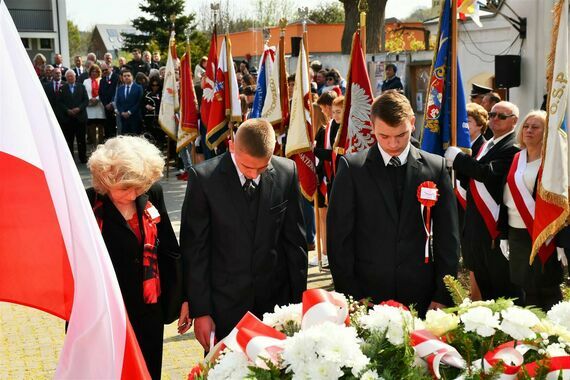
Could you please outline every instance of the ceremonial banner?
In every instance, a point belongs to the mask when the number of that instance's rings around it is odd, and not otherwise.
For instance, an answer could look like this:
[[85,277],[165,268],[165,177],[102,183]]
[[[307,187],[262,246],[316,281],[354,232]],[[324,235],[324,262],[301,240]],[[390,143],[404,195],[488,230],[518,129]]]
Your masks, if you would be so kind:
[[262,117],[268,120],[278,132],[281,128],[283,118],[281,104],[280,85],[279,87],[280,79],[280,66],[278,57],[273,54],[273,59],[269,59],[266,63],[268,72],[267,79],[267,87],[265,99],[262,112]]
[[554,17],[551,48],[547,73],[549,85],[547,128],[543,144],[541,175],[539,179],[533,233],[533,247],[530,260],[531,264],[541,247],[563,227],[570,212],[568,197],[569,176],[568,171],[568,146],[567,125],[570,114],[568,91],[569,68],[568,70],[568,0],[559,0],[556,4],[553,11]]
[[480,8],[478,0],[458,0],[458,10],[461,21],[466,21],[466,14],[472,19],[474,23],[480,27],[483,26],[480,20]]
[[216,27],[214,26],[210,44],[206,69],[203,80],[204,87],[203,88],[203,94],[201,102],[200,113],[202,124],[207,125],[209,118],[211,105],[214,98],[216,73],[218,64],[217,53],[217,38]]
[[173,30],[169,42],[169,47],[163,86],[162,98],[159,112],[158,121],[164,132],[172,139],[176,141],[177,137],[178,122],[176,114],[179,110],[179,103],[178,90],[176,80],[175,65],[175,61],[177,58],[175,37],[175,33]]
[[308,72],[308,64],[303,42],[301,40],[295,82],[295,88],[292,100],[290,123],[287,138],[286,151],[285,153],[286,157],[291,158],[296,162],[298,173],[301,191],[307,200],[312,201],[317,188],[317,182],[315,161],[315,157],[313,151],[313,144],[311,112],[312,105]]
[[266,45],[262,57],[258,73],[256,89],[252,110],[249,118],[260,118],[263,110],[265,101],[268,91],[268,87],[270,80],[271,71],[276,53]]
[[0,196],[0,263],[3,272],[0,278],[0,300],[33,307],[70,321],[55,375],[55,379],[150,379],[145,363],[128,319],[115,273],[84,188],[59,125],[35,72],[4,2],[0,2],[0,48],[5,53],[0,56],[0,66],[4,69],[0,81],[0,170],[2,177]]
[[241,121],[241,107],[239,99],[239,89],[237,83],[237,78],[233,66],[233,59],[231,53],[231,46],[228,35],[223,40],[219,55],[214,92],[207,125],[207,131],[206,142],[209,148],[213,149],[220,143],[226,139],[230,132],[228,122]]
[[343,153],[354,153],[367,149],[376,143],[376,139],[373,131],[373,127],[370,118],[371,106],[373,102],[373,96],[360,39],[360,35],[356,32],[353,37],[349,71],[347,77],[347,83],[342,123],[337,133],[334,148],[340,148],[339,152]]
[[453,99],[451,99],[451,85],[457,86],[457,142],[457,146],[469,150],[471,145],[467,117],[466,105],[461,76],[459,61],[457,63],[457,84],[451,83],[451,70],[450,66],[451,58],[451,0],[445,0],[442,4],[442,9],[439,27],[438,42],[435,49],[430,81],[428,88],[426,109],[422,134],[421,148],[429,152],[442,155],[451,142],[451,107]]
[[198,115],[196,95],[194,89],[192,75],[191,55],[189,43],[186,43],[186,53],[182,57],[180,64],[180,126],[177,132],[177,153],[195,140],[198,135]]
[[276,132],[280,134],[285,133],[288,127],[289,123],[290,114],[289,101],[288,89],[287,76],[285,62],[285,57],[284,36],[281,36],[280,39],[278,51],[278,66],[279,78],[278,80],[279,86],[282,121],[278,128],[276,128]]

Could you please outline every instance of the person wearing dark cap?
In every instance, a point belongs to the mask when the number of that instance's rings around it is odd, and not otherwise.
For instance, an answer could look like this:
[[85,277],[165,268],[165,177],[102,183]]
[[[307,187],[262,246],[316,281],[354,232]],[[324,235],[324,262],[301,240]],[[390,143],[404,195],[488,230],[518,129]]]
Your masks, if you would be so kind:
[[386,80],[382,83],[381,91],[384,92],[390,90],[403,90],[403,86],[400,78],[396,76],[397,69],[396,64],[388,63],[385,68]]
[[493,91],[491,88],[474,83],[472,85],[472,90],[470,95],[471,101],[471,102],[476,103],[482,106],[482,102],[485,95],[492,92]]

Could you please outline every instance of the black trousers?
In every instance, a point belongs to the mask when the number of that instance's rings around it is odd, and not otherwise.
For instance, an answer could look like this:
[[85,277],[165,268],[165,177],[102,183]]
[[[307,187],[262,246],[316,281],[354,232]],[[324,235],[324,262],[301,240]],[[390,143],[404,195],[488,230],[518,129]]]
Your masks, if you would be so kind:
[[72,156],[74,155],[74,151],[73,147],[75,138],[77,141],[79,160],[83,163],[87,162],[86,149],[86,122],[74,118],[70,118],[70,119],[61,125],[63,133],[69,148]]
[[465,239],[463,248],[470,258],[469,269],[473,271],[483,299],[486,300],[495,299],[500,297],[511,298],[516,298],[515,304],[521,305],[524,301],[524,295],[521,287],[511,282],[510,275],[509,263],[500,250],[498,238],[493,243],[486,231],[482,231],[481,235],[479,239]]
[[160,380],[161,376],[161,372],[163,348],[163,337],[164,329],[162,313],[158,313],[152,312],[147,314],[130,317],[130,321],[150,374],[153,380]]
[[117,135],[117,131],[116,118],[114,110],[109,111],[105,107],[105,113],[106,117],[104,125],[104,133],[105,139],[109,139],[116,136]]
[[563,281],[563,269],[554,252],[547,261],[543,264],[537,256],[531,266],[529,263],[532,241],[527,229],[521,229],[509,227],[509,234],[510,258],[509,256],[510,275],[512,282],[522,287],[524,291],[524,296],[523,300],[525,306],[533,305],[547,311],[554,305],[562,300],[562,294],[560,285]]

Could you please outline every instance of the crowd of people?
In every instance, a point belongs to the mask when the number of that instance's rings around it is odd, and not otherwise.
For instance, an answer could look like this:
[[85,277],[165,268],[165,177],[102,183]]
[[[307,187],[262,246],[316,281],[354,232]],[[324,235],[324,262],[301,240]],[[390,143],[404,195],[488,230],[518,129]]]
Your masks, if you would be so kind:
[[[180,178],[189,181],[183,203],[179,245],[171,226],[159,183],[165,164],[161,147],[165,138],[157,123],[163,72],[158,55],[133,50],[133,61],[115,66],[109,54],[101,62],[90,52],[85,63],[75,56],[73,68],[65,68],[59,55],[51,66],[39,57],[33,61],[71,150],[76,139],[80,162],[87,162],[86,138],[95,147],[88,163],[94,186],[87,191],[113,263],[128,313],[153,378],[160,378],[163,325],[178,317],[179,333],[187,332],[193,323],[196,338],[207,352],[213,343],[225,337],[248,310],[260,317],[275,306],[299,302],[307,284],[308,266],[319,262],[307,258],[318,237],[322,248],[322,266],[331,270],[335,289],[365,303],[377,303],[391,299],[413,306],[422,317],[429,310],[453,305],[442,278],[447,275],[457,276],[460,260],[469,271],[472,299],[514,298],[519,305],[533,305],[546,310],[562,299],[560,286],[564,279],[565,248],[570,248],[566,228],[540,250],[538,259],[529,265],[534,204],[547,113],[532,109],[522,118],[518,107],[484,86],[474,85],[467,108],[471,153],[450,146],[443,157],[425,152],[413,136],[417,119],[393,64],[387,64],[382,94],[373,101],[370,117],[377,143],[367,150],[348,156],[334,155],[333,146],[342,120],[346,82],[336,69],[324,69],[318,61],[310,64],[314,115],[314,151],[317,162],[317,211],[300,193],[295,162],[275,154],[277,146],[285,141],[265,119],[249,118],[256,90],[256,70],[246,61],[236,62],[244,122],[235,130],[235,137],[210,152],[201,144],[202,163],[192,162]],[[204,84],[207,60],[204,56],[194,69],[194,85],[199,98]],[[295,75],[288,76],[289,99],[293,95]],[[315,217],[322,225],[320,236],[315,236]],[[166,284],[182,271],[180,283]],[[456,172],[456,184],[451,184],[450,168]],[[431,230],[426,233],[426,218],[430,218]],[[178,264],[168,266],[168,257]],[[425,203],[432,213],[425,214]]]

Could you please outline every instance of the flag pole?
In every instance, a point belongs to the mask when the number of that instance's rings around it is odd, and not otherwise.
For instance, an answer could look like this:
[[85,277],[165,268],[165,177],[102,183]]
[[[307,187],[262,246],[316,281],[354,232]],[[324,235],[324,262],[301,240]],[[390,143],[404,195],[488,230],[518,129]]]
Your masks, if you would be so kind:
[[[188,28],[185,30],[186,44],[185,50],[186,50],[187,57],[191,57],[190,35],[192,29]],[[192,142],[191,153],[191,157],[192,165],[196,165],[196,137]],[[191,74],[190,74],[192,77],[191,64],[191,60],[190,63],[190,68]]]
[[[167,148],[166,161],[167,162],[166,169],[166,179],[169,179],[170,165],[171,156],[170,152],[171,140],[168,135],[167,138],[167,143],[166,150]],[[172,32],[175,31],[175,22],[176,16],[171,14],[170,18],[171,22],[171,27],[170,36],[172,36]],[[168,54],[171,54],[171,40],[169,37],[168,50]],[[179,165],[175,165],[176,168]]]
[[457,146],[457,76],[457,40],[458,36],[457,27],[457,0],[451,0],[451,8],[451,60],[450,64],[451,68],[451,133],[450,146]]
[[367,52],[366,45],[366,18],[368,7],[368,5],[367,0],[360,0],[358,6],[358,7],[360,14],[360,33],[361,45],[363,52],[365,60],[366,60],[366,50]]
[[[313,204],[315,221],[316,229],[316,234],[315,238],[316,244],[317,256],[319,271],[322,271],[322,253],[321,244],[320,240],[322,235],[321,229],[321,225],[318,210],[318,188],[313,195]],[[299,13],[302,17],[303,33],[303,44],[305,48],[306,58],[307,62],[307,66],[309,69],[310,65],[308,43],[307,20],[308,12],[308,8],[307,7],[303,8],[299,8]],[[313,125],[314,121],[313,102],[311,97],[310,102],[310,108],[311,122]],[[309,96],[312,97],[312,94],[309,87]],[[311,86],[310,82],[308,86]],[[314,128],[314,124],[312,127]]]
[[[287,18],[281,18],[279,21],[280,32],[278,57],[279,63],[279,80],[280,102],[282,117],[281,116],[282,121],[279,129],[279,133],[282,134],[286,132],[289,115],[289,104],[286,68],[285,67],[285,37],[287,22]],[[285,156],[285,152],[281,146],[281,156]]]

